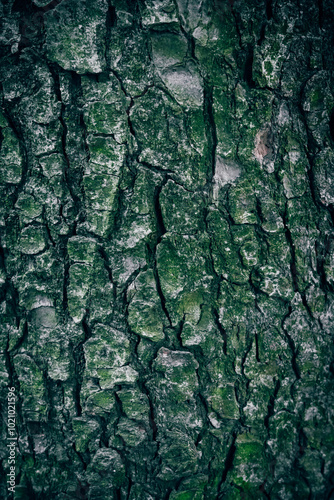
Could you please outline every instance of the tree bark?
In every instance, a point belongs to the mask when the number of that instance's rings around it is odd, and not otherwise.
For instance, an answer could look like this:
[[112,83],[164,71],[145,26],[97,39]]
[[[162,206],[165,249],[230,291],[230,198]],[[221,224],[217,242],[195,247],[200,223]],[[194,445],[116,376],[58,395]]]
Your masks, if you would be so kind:
[[[332,499],[334,494],[333,364],[334,218],[334,172],[333,1],[287,0],[0,0],[1,15],[0,206],[1,409],[2,421],[0,497],[14,498],[9,486],[10,442],[15,442],[15,499],[153,500],[222,499]],[[10,438],[10,394],[15,394],[15,433]]]

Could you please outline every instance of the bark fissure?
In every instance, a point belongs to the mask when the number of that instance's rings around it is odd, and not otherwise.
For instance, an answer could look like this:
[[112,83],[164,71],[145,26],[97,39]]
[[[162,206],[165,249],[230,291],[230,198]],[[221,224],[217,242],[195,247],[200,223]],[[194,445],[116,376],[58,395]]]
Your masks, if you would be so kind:
[[[0,371],[2,420],[6,423],[6,386],[16,387],[16,482],[19,495],[26,498],[102,498],[109,495],[112,500],[247,498],[331,498],[333,466],[331,410],[334,366],[332,349],[334,180],[332,171],[334,135],[332,29],[333,0],[288,4],[282,0],[257,2],[139,2],[39,0],[0,2],[3,15],[0,39],[0,303],[3,367]],[[5,441],[0,448],[0,497],[6,498],[7,451]]]

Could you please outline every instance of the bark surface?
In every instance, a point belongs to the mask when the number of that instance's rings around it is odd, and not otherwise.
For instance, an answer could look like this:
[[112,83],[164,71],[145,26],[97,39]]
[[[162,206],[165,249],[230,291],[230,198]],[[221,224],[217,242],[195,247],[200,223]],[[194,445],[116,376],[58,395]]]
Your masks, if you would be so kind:
[[279,500],[332,499],[334,494],[333,362],[334,222],[334,5],[332,0],[135,0],[1,0],[0,125],[0,307],[1,467],[0,497],[8,499],[7,387],[16,388],[16,499],[162,500],[265,499]]

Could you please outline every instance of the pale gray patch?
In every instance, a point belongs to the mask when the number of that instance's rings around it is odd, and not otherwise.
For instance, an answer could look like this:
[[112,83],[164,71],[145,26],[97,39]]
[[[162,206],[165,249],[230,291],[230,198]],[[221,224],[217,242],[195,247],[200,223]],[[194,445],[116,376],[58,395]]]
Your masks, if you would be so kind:
[[32,310],[44,307],[51,308],[53,307],[53,303],[52,300],[46,297],[37,295],[32,303],[30,307],[30,310]]
[[203,90],[202,81],[198,73],[192,68],[180,66],[169,69],[160,75],[168,89],[173,96],[182,106],[189,107],[200,107],[203,103]]
[[[45,7],[49,5],[47,4],[51,4],[54,3],[50,0],[32,0],[34,4],[38,7]],[[48,10],[50,9],[50,10],[52,9],[51,5]]]
[[55,310],[53,307],[47,307],[43,306],[33,310],[33,321],[37,329],[38,328],[54,328],[57,326],[57,322]]
[[207,25],[211,21],[211,17],[209,13],[209,8],[206,1],[200,0],[177,0],[178,10],[182,23],[186,30],[191,32],[195,30],[199,25]]
[[224,185],[233,183],[241,174],[241,169],[239,165],[235,162],[231,160],[227,160],[223,159],[218,155],[216,159],[215,170],[215,174],[213,180],[214,181],[213,196],[214,201],[218,201],[218,194],[220,187],[224,186]]
[[278,124],[281,126],[283,126],[288,123],[291,119],[290,114],[288,107],[286,103],[282,103],[279,110],[278,120]]

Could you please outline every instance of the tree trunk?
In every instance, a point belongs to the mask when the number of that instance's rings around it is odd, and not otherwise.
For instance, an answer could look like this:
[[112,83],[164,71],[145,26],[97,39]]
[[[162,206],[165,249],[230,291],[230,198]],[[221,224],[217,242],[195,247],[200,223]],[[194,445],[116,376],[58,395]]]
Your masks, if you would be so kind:
[[[10,481],[15,473],[15,499],[163,500],[262,499],[282,500],[331,499],[334,494],[334,441],[333,412],[334,172],[333,1],[285,0],[2,0],[0,145],[1,235],[0,273],[2,438],[0,448],[1,498],[13,498]],[[11,418],[15,394],[15,427]]]

